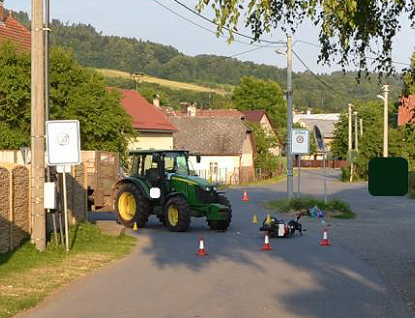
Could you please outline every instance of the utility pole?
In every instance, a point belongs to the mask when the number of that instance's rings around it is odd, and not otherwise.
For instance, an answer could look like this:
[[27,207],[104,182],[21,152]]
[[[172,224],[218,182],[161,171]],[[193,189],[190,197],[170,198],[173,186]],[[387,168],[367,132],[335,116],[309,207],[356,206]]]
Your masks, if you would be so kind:
[[43,0],[32,0],[32,23],[31,27],[32,31],[31,43],[31,151],[32,155],[31,170],[31,193],[32,213],[34,222],[33,227],[33,238],[36,248],[41,251],[45,250],[46,246],[46,216],[44,206],[45,156],[45,126],[44,99],[45,95],[44,64],[44,47],[43,24]]
[[355,150],[358,151],[358,112],[355,111],[354,113],[355,117]]
[[353,105],[349,103],[348,106],[348,151],[350,152],[352,149],[352,111]]
[[359,119],[360,129],[360,136],[364,135],[363,134],[363,119],[361,118]]
[[388,157],[388,101],[389,85],[385,85],[383,86],[384,96],[384,127],[383,146],[383,157]]
[[350,176],[349,181],[352,182],[353,178],[353,168],[352,147],[352,112],[353,104],[350,104],[349,102],[348,107],[348,160],[350,163]]
[[383,143],[383,157],[388,157],[388,101],[389,85],[383,85],[383,89],[384,95],[384,96],[378,95],[376,96],[384,101],[384,124]]
[[293,97],[292,74],[292,60],[293,56],[292,51],[292,37],[287,35],[287,90],[286,94],[287,98],[287,152],[286,150],[287,156],[287,196],[290,200],[293,196],[294,189],[293,180],[293,165],[292,148],[291,146],[292,142],[291,138],[292,138],[293,111]]

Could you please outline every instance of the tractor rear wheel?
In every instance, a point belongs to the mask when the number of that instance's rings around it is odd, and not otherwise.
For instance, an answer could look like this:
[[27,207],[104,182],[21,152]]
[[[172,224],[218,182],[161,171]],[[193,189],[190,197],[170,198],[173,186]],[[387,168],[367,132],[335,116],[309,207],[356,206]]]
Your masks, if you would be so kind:
[[209,220],[207,221],[209,226],[211,230],[218,231],[226,231],[229,226],[231,222],[232,216],[232,211],[230,202],[227,197],[226,197],[222,195],[218,195],[218,197],[217,202],[229,208],[229,211],[228,218],[224,220]]
[[116,205],[117,221],[127,227],[132,227],[136,221],[138,227],[144,227],[148,219],[150,212],[149,204],[136,185],[129,183],[123,183],[119,188],[117,192],[116,199]]
[[167,228],[171,231],[178,232],[184,232],[189,230],[191,218],[191,211],[190,207],[185,198],[180,196],[176,196],[169,199],[165,206],[164,223]]

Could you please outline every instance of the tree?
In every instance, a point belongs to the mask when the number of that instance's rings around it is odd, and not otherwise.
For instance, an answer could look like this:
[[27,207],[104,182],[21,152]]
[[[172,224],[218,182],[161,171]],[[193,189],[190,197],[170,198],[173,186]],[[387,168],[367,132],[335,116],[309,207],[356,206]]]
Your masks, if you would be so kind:
[[[50,92],[50,119],[76,119],[80,121],[81,135],[81,145],[83,150],[102,150],[118,152],[124,157],[128,142],[124,134],[133,132],[130,116],[126,114],[120,102],[120,95],[116,90],[106,90],[104,79],[101,75],[90,69],[82,68],[71,53],[62,48],[54,48],[51,53]],[[0,148],[5,149],[15,149],[24,145],[29,145],[30,139],[30,58],[28,54],[18,54],[11,42],[0,45],[0,65],[2,72],[0,72]]]
[[9,40],[0,46],[0,143],[0,149],[17,149],[21,146],[28,146],[30,143],[30,103],[31,99],[30,90],[31,85],[30,70],[30,58],[29,54],[25,54],[17,53],[14,45]]
[[263,80],[252,77],[243,77],[239,86],[234,89],[232,96],[232,100],[235,106],[239,110],[265,110],[269,115],[273,125],[279,129],[283,129],[286,125],[286,117],[287,110],[286,103],[284,99],[284,95],[282,90],[278,83],[268,80]]
[[254,135],[255,141],[256,152],[255,157],[255,167],[269,170],[274,171],[278,168],[279,162],[278,158],[271,153],[270,149],[275,148],[278,144],[277,138],[272,134],[268,133],[260,124],[256,123],[250,123],[249,126],[251,128]]
[[[336,54],[340,54],[339,63],[343,68],[352,62],[361,69],[367,69],[367,54],[373,53],[377,55],[375,62],[379,71],[386,71],[390,73],[393,68],[391,61],[392,40],[401,25],[399,19],[401,15],[408,14],[414,25],[415,9],[415,1],[378,1],[374,0],[364,1],[353,0],[347,1],[328,0],[324,1],[295,1],[275,0],[271,1],[241,0],[200,0],[197,8],[200,12],[207,5],[211,5],[216,15],[215,21],[218,25],[218,34],[227,29],[232,40],[242,16],[245,15],[246,26],[251,28],[255,40],[259,40],[263,33],[268,33],[274,28],[279,28],[288,33],[294,33],[298,25],[306,19],[310,20],[320,29],[319,40],[321,47],[319,61],[330,63]],[[375,51],[369,44],[375,40],[379,45],[379,51]]]

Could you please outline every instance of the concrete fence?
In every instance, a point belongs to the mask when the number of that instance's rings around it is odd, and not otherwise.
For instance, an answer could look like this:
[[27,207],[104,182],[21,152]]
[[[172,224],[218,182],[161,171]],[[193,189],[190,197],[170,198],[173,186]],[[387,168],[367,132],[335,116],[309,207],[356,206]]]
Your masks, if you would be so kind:
[[26,166],[10,164],[1,164],[0,167],[0,254],[19,246],[22,240],[30,236],[32,222],[30,212],[30,169]]
[[[32,232],[33,219],[31,213],[30,190],[30,165],[25,166],[16,164],[6,163],[0,163],[0,253],[4,253],[15,248],[20,245],[23,239],[29,238]],[[87,177],[85,165],[81,164],[71,168],[71,172],[67,176],[68,221],[72,225],[87,219]],[[53,174],[56,184],[58,204],[55,213],[60,213],[63,211],[62,188],[62,174]],[[52,231],[52,218],[50,214],[47,215],[47,230]],[[59,221],[57,225],[59,229]]]

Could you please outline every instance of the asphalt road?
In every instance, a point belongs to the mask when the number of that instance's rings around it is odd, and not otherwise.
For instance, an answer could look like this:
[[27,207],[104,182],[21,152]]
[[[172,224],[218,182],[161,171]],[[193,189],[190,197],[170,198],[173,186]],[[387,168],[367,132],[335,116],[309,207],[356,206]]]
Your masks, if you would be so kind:
[[[248,188],[250,203],[241,202],[243,188],[235,188],[227,191],[232,203],[234,213],[232,225],[226,233],[217,233],[209,231],[203,220],[192,220],[192,231],[185,233],[171,233],[158,223],[156,218],[152,219],[147,228],[131,233],[138,237],[138,244],[131,255],[68,286],[35,309],[25,313],[21,317],[41,318],[58,317],[62,318],[99,317],[191,318],[200,317],[218,318],[289,317],[403,317],[415,317],[415,313],[409,308],[405,292],[398,292],[394,282],[408,275],[414,280],[413,269],[403,269],[398,265],[413,258],[413,234],[408,234],[414,220],[415,202],[404,198],[372,198],[366,193],[365,184],[344,184],[336,181],[337,172],[331,171],[329,175],[329,194],[349,200],[358,215],[357,220],[337,221],[330,220],[329,235],[332,245],[328,247],[320,247],[322,223],[307,217],[302,224],[308,229],[304,236],[287,239],[271,239],[272,251],[261,251],[263,237],[258,230],[259,225],[250,222],[254,213],[262,220],[268,212],[261,207],[264,201],[285,196],[285,182],[273,186]],[[322,184],[320,171],[303,172],[303,193],[321,194]],[[200,236],[205,238],[209,255],[204,258],[195,256]],[[391,265],[387,261],[397,258]]]

